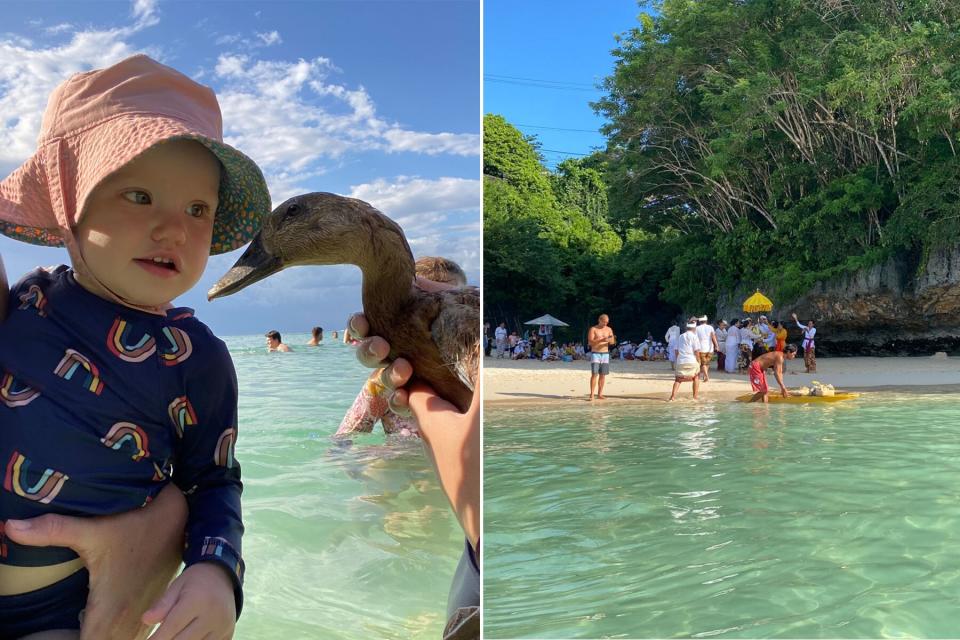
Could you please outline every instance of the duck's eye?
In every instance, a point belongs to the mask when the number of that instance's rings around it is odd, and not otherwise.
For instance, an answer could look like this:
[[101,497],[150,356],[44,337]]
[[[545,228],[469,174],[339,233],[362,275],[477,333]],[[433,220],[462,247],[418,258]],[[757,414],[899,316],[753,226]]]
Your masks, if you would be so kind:
[[138,190],[131,190],[123,193],[122,196],[129,201],[136,204],[145,205],[151,204],[151,197],[147,192]]

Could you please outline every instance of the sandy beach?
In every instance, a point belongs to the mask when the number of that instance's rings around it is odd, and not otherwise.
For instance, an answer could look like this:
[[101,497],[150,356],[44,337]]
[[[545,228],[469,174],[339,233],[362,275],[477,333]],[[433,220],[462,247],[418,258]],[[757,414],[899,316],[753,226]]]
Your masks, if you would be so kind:
[[[867,392],[960,392],[960,358],[941,357],[897,357],[819,358],[817,374],[805,374],[802,359],[788,362],[784,379],[788,389],[808,385],[813,381],[832,384],[837,390]],[[545,362],[530,360],[508,360],[489,357],[483,359],[484,373],[484,404],[553,403],[588,403],[590,366],[588,361],[560,362]],[[616,361],[611,361],[611,372],[606,381],[605,392],[607,399],[599,402],[614,404],[626,402],[662,402],[668,400],[674,375],[668,362]],[[751,391],[746,375],[718,373],[713,362],[710,382],[701,385],[700,396],[705,401],[727,401]],[[692,384],[684,383],[677,395],[677,401],[691,402]],[[778,391],[772,373],[767,374],[772,393]]]

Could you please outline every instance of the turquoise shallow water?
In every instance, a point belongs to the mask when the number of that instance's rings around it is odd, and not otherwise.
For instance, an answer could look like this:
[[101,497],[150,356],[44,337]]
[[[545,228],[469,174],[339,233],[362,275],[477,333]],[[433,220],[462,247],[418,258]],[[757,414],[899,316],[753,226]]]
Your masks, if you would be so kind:
[[354,349],[329,341],[316,348],[303,346],[308,334],[283,335],[295,351],[287,354],[266,354],[262,336],[226,338],[237,370],[239,386],[239,435],[236,450],[245,485],[243,504],[246,531],[243,542],[246,565],[245,606],[235,637],[241,640],[285,639],[437,638],[444,626],[447,589],[463,545],[462,535],[417,441],[387,438],[380,432],[355,438],[351,446],[338,446],[330,438],[369,372],[356,361]]
[[485,638],[752,637],[957,637],[960,606],[960,407],[958,397],[903,395],[859,400],[830,406],[746,405],[735,403],[570,410],[490,409],[485,412],[484,577]]

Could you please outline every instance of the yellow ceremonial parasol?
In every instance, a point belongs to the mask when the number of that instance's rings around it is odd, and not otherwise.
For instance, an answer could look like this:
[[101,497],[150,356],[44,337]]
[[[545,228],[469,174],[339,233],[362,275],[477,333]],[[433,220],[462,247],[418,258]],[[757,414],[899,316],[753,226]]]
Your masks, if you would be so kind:
[[765,312],[770,312],[773,306],[772,301],[767,298],[757,290],[756,293],[749,297],[743,304],[743,310],[748,313]]

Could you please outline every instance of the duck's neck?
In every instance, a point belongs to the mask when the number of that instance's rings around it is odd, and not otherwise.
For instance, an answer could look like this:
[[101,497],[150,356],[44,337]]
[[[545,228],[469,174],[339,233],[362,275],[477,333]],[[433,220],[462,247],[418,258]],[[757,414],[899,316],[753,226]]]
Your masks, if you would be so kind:
[[365,313],[372,317],[391,318],[400,307],[409,297],[415,273],[412,254],[402,233],[378,233],[372,237],[367,250],[357,263],[363,274],[362,297]]

